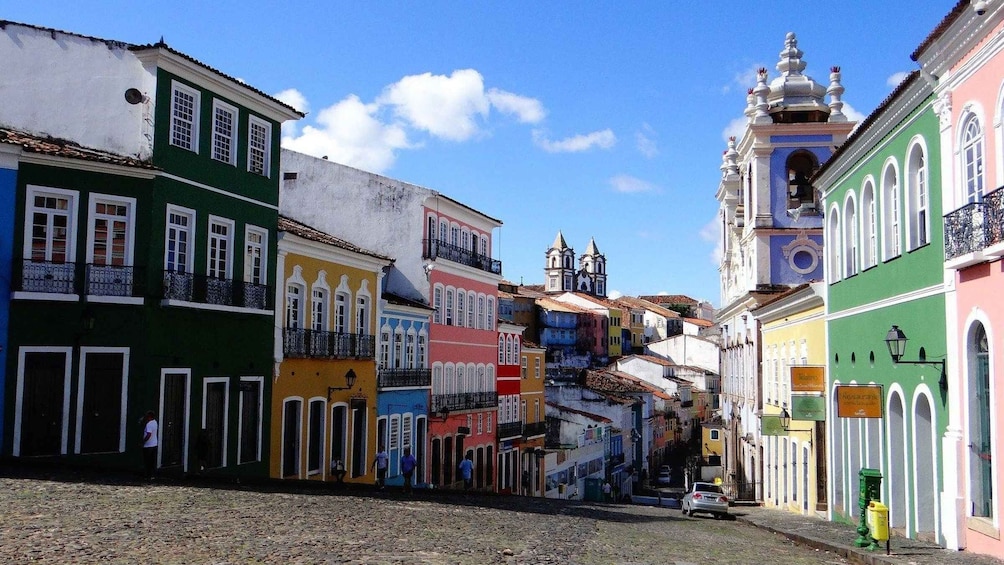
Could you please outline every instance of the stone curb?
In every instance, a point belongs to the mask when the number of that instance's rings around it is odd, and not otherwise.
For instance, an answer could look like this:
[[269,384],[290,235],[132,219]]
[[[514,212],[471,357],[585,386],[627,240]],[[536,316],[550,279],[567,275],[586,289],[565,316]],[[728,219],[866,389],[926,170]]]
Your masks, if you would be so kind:
[[902,562],[884,554],[868,552],[854,548],[840,545],[827,541],[809,537],[803,535],[785,531],[767,525],[761,524],[741,516],[736,516],[737,521],[783,536],[798,544],[833,553],[842,557],[852,564],[859,565],[902,565]]

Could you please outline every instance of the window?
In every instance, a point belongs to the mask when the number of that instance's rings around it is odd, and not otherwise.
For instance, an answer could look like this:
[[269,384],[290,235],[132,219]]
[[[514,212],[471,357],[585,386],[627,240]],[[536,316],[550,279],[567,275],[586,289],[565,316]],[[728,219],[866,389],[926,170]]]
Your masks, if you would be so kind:
[[475,293],[469,290],[468,295],[467,303],[468,302],[467,309],[467,327],[471,328],[475,328]]
[[982,200],[984,183],[983,170],[983,159],[984,155],[983,142],[983,133],[978,117],[970,115],[963,129],[962,152],[962,161],[963,185],[965,189],[966,203],[978,202]]
[[390,328],[385,326],[382,330],[380,336],[380,368],[390,368]]
[[528,375],[528,359],[526,355],[521,356],[521,378],[526,379]]
[[500,334],[498,338],[498,361],[499,365],[505,364],[505,350],[506,342],[504,334]]
[[476,325],[477,329],[485,329],[485,299],[484,295],[478,295],[477,300],[477,312]]
[[35,261],[43,261],[57,263],[72,262],[74,258],[73,226],[76,215],[76,204],[77,192],[29,186],[27,200],[27,214],[30,219],[26,227],[24,255]]
[[563,290],[568,291],[572,290],[572,275],[568,274],[567,273],[564,277],[564,286]]
[[170,272],[187,273],[192,272],[193,257],[190,246],[194,233],[195,211],[183,208],[169,206],[167,210],[167,227],[165,251],[165,270]]
[[172,145],[198,153],[198,147],[200,96],[198,91],[176,82],[172,82],[171,134],[170,141]]
[[92,197],[90,208],[90,224],[87,262],[93,265],[112,266],[132,265],[132,236],[133,214],[136,199],[97,195]]
[[215,217],[210,217],[209,224],[209,242],[208,253],[207,276],[211,278],[226,279],[232,278],[232,255],[233,221]]
[[237,135],[237,109],[219,100],[213,100],[213,136],[212,159],[231,165],[235,165],[235,150]]
[[446,292],[445,325],[453,325],[454,315],[454,301],[455,291],[448,288]]
[[403,344],[404,336],[402,328],[398,327],[395,332],[394,337],[393,360],[393,367],[397,369],[404,367],[403,360]]
[[487,297],[486,316],[486,320],[485,329],[493,331],[495,330],[495,300],[492,296]]
[[890,163],[886,168],[883,177],[882,195],[883,199],[883,245],[884,259],[888,260],[900,254],[900,218],[898,175],[894,164]]
[[336,292],[335,298],[334,321],[334,331],[338,333],[346,333],[348,329],[347,322],[347,312],[349,297],[345,292]]
[[238,459],[240,464],[261,461],[262,415],[263,404],[262,397],[263,377],[242,377],[240,381],[239,412],[240,416],[239,429],[239,450]]
[[267,177],[270,176],[271,158],[271,124],[253,116],[250,116],[249,121],[248,171],[252,173],[262,175]]
[[412,437],[413,433],[412,418],[409,414],[401,417],[401,448],[411,448],[413,444]]
[[369,297],[363,293],[366,288],[362,288],[356,295],[356,323],[355,332],[360,335],[369,335],[370,331]]
[[433,299],[434,315],[434,322],[438,324],[442,323],[442,307],[443,291],[442,287],[436,286],[433,293],[434,297]]
[[916,144],[911,148],[907,163],[907,190],[906,194],[908,214],[908,221],[907,225],[908,233],[909,249],[913,250],[927,244],[929,231],[928,220],[928,190],[927,173],[923,146]]
[[311,329],[315,331],[328,331],[329,324],[328,317],[328,293],[327,289],[320,287],[315,287],[312,289],[311,312]]
[[549,289],[553,290],[557,290],[558,277],[552,274],[549,278]]
[[[506,353],[504,361],[504,364],[511,365],[515,364],[513,345],[513,336],[510,334],[506,336]],[[499,365],[503,364],[500,361]]]
[[535,357],[534,362],[534,376],[539,379],[541,376],[541,360],[539,357]]
[[417,355],[416,366],[419,368],[426,368],[427,339],[425,333],[419,334],[417,344]]
[[389,440],[387,443],[387,449],[391,451],[399,449],[400,443],[400,418],[397,414],[390,417],[389,434]]
[[851,276],[857,274],[857,257],[858,235],[856,217],[855,202],[852,196],[845,203],[843,248],[844,246],[844,276]]
[[409,331],[407,337],[405,359],[405,368],[415,368],[415,359],[416,337],[413,329]]
[[267,278],[266,264],[267,258],[266,253],[267,231],[261,228],[248,225],[245,230],[244,282],[246,283],[244,290],[244,301],[243,306],[251,308],[265,309],[267,304],[266,292]]
[[710,429],[710,439],[716,441],[720,439],[719,435],[720,431],[716,429],[712,429],[711,431]]
[[465,316],[465,310],[466,312],[465,303],[466,293],[463,289],[459,289],[457,293],[457,298],[456,321],[456,325],[462,327],[466,324],[464,322]]
[[303,287],[298,284],[292,283],[287,285],[286,304],[286,327],[292,329],[298,329],[303,327],[302,313]]
[[[840,280],[842,276],[841,261],[843,245],[829,245],[826,246],[828,258],[828,278],[833,282]],[[839,212],[837,206],[833,206],[828,217],[828,226],[826,235],[827,241],[836,242],[841,241],[841,236],[839,221]],[[662,319],[659,319],[659,324],[661,328]]]
[[862,224],[862,268],[866,269],[876,265],[877,251],[876,216],[876,205],[874,193],[874,187],[869,179],[866,183],[862,191],[862,202],[861,206]]

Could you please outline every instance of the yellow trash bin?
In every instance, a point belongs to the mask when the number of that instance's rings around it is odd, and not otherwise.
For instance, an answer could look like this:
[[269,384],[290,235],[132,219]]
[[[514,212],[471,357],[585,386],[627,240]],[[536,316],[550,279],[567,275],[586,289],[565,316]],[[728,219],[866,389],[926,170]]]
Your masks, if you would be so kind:
[[867,511],[867,521],[872,539],[878,541],[885,541],[889,539],[889,508],[879,501],[872,500],[869,504]]

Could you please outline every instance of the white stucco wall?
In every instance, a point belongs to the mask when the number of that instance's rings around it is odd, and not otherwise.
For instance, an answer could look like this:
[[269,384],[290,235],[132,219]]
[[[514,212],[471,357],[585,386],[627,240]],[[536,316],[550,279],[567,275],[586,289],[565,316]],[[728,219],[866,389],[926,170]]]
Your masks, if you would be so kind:
[[[0,124],[31,133],[70,140],[89,147],[145,159],[152,155],[152,122],[156,75],[146,69],[133,53],[120,44],[13,24],[8,24],[0,34]],[[150,101],[133,105],[126,101],[124,95],[128,88],[135,88],[149,97]],[[152,121],[144,122],[144,114]]]
[[719,369],[719,354],[720,350],[718,345],[695,336],[683,334],[671,337],[661,341],[651,343],[646,345],[646,352],[664,358],[668,359],[677,364],[698,367],[717,373]]

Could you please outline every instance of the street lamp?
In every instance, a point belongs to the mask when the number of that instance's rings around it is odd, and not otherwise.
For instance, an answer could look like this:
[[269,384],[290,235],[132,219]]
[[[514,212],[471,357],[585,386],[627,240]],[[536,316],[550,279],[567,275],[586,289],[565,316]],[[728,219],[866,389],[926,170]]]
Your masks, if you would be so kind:
[[345,390],[353,388],[357,378],[357,376],[353,369],[349,369],[345,375],[346,386],[342,387],[328,387],[328,399],[330,402],[332,393],[339,390]]
[[894,364],[909,364],[928,365],[940,368],[939,386],[943,394],[947,394],[948,386],[945,360],[926,360],[922,354],[921,359],[916,361],[906,361],[902,360],[908,339],[906,335],[897,325],[893,325],[886,335],[885,339],[889,352]]

